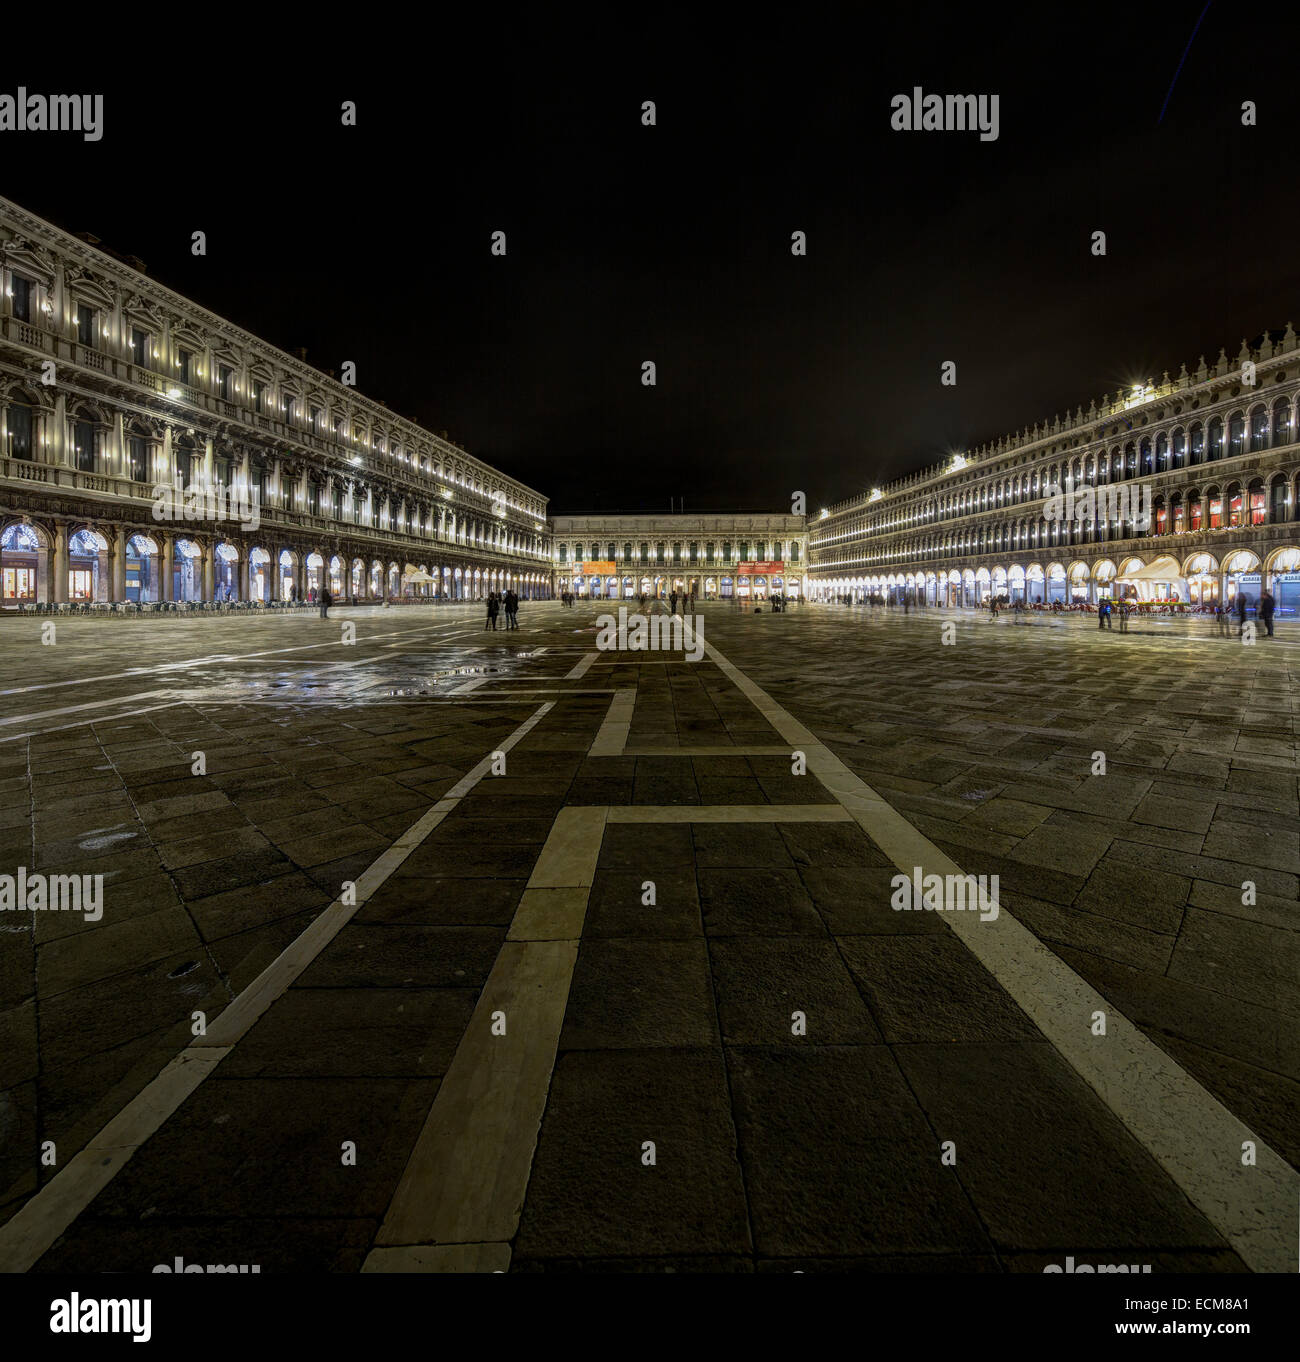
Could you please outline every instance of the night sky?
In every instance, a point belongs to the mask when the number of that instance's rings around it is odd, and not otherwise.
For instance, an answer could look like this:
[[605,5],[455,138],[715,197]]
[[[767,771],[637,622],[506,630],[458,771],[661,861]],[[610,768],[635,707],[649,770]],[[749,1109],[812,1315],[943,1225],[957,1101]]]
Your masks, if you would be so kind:
[[[792,6],[713,27],[706,10],[605,12],[563,25],[491,11],[477,33],[429,27],[368,27],[364,11],[350,11],[325,50],[296,30],[226,43],[194,31],[166,52],[126,44],[125,25],[100,39],[60,34],[53,77],[44,29],[10,45],[0,89],[105,94],[105,138],[89,145],[75,135],[0,135],[0,193],[146,263],[150,275],[324,370],[354,359],[360,389],[551,496],[551,513],[685,509],[788,509],[793,490],[805,490],[810,510],[1127,385],[1300,319],[1300,178],[1295,153],[1298,34],[1284,7],[1209,6],[1160,122],[1161,109],[1204,0],[1186,4],[1086,5],[1044,21],[1045,7],[908,6],[897,20],[866,6],[851,28],[816,21]],[[1001,134],[892,131],[890,99],[918,85],[927,93],[998,93]],[[358,102],[358,127],[340,126],[342,100]],[[958,362],[957,387],[940,387],[942,361]],[[188,253],[193,230],[208,233],[207,258]],[[1256,101],[1259,126],[1242,127],[1241,102]],[[790,255],[793,230],[807,232],[808,257]],[[488,253],[495,229],[507,232],[507,258]],[[1108,233],[1107,257],[1089,253],[1094,229]],[[641,386],[641,361],[657,363],[658,386]],[[657,127],[640,125],[644,99],[657,102]]]

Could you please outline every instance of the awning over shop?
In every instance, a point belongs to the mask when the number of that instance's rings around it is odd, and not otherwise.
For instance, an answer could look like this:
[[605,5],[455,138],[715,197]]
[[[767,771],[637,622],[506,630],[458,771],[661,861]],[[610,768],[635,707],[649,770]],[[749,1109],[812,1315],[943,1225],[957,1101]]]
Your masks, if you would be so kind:
[[1115,580],[1119,585],[1137,585],[1139,597],[1147,598],[1142,586],[1150,587],[1155,584],[1167,584],[1176,592],[1182,601],[1190,599],[1187,582],[1182,573],[1181,565],[1172,556],[1162,556],[1142,568],[1120,575]]

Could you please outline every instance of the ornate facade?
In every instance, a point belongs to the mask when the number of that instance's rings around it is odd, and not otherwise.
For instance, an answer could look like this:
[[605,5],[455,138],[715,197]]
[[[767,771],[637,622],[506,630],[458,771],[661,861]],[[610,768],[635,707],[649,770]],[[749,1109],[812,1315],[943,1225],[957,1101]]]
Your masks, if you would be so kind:
[[1119,593],[1114,581],[1142,572],[1141,585],[1129,594],[1201,605],[1271,588],[1283,616],[1300,606],[1300,446],[1297,442],[1300,348],[1291,325],[1230,359],[1222,349],[1217,362],[1143,385],[968,453],[822,511],[809,527],[810,591],[818,599],[908,596],[931,604],[977,606],[993,596],[1067,604]]
[[[337,594],[368,600],[410,594],[462,599],[510,586],[526,598],[549,591],[551,559],[544,496],[337,381],[152,281],[140,270],[0,198],[0,568],[5,606],[31,601],[282,599],[327,585]],[[160,500],[162,486],[180,489],[174,499]]]
[[805,517],[797,515],[601,515],[552,518],[554,591],[602,599],[664,598],[675,592],[702,600],[765,599],[773,593],[795,598],[803,596],[807,548]]

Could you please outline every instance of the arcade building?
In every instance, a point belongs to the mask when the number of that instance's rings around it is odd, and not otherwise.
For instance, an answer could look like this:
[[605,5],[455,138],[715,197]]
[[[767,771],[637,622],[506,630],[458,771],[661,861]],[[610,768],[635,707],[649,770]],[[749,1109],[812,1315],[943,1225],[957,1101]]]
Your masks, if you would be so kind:
[[[10,610],[26,603],[284,601],[324,587],[348,599],[473,599],[511,586],[523,599],[547,595],[551,576],[546,497],[320,371],[150,280],[139,261],[118,257],[0,198],[0,601]],[[175,488],[174,507],[201,513],[160,516],[159,488]]]
[[1300,346],[1290,324],[1214,362],[1143,384],[999,440],[824,509],[809,522],[809,592],[815,600],[886,600],[955,607],[980,607],[994,597],[1034,604],[1092,604],[1122,595],[1189,608],[1232,603],[1242,591],[1254,601],[1267,586],[1284,618],[1300,610],[1300,446],[1296,436],[1300,391]]
[[776,594],[795,601],[803,597],[808,548],[804,515],[760,514],[552,516],[550,526],[553,543],[553,593],[558,596],[567,591],[581,598],[606,600],[665,599],[674,593],[701,601],[763,601]]

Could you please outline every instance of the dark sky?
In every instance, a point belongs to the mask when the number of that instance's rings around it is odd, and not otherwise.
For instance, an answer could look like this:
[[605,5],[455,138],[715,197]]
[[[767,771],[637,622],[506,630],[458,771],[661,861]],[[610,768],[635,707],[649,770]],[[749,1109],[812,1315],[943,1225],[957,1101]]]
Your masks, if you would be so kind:
[[[61,35],[52,79],[43,30],[14,42],[2,88],[105,93],[105,138],[0,134],[0,193],[146,262],[152,276],[324,369],[355,359],[361,389],[550,495],[552,513],[651,509],[787,509],[794,489],[807,491],[809,510],[1159,372],[1300,318],[1300,185],[1294,139],[1299,28],[1282,7],[1210,6],[1160,122],[1161,107],[1204,1],[1113,6],[905,6],[897,19],[863,6],[850,26],[804,17],[799,6],[762,11],[730,7],[720,28],[701,10],[630,9],[563,23],[487,9],[479,31],[389,25],[352,9],[321,49],[298,27],[275,36],[254,20],[234,49],[195,29],[165,51],[125,45],[124,29]],[[1001,136],[891,131],[890,98],[917,85],[933,93],[998,93]],[[342,100],[358,101],[358,127],[340,126]],[[657,101],[658,126],[640,126],[641,100]],[[207,258],[188,254],[193,230],[208,233]],[[507,231],[507,258],[488,254],[493,230]],[[939,386],[942,361],[958,362],[957,387]],[[789,254],[794,229],[808,233],[807,259]],[[1092,231],[1107,231],[1108,256],[1090,255]],[[1242,127],[1241,102],[1256,101],[1259,126]],[[658,367],[657,387],[640,384],[645,359]]]

